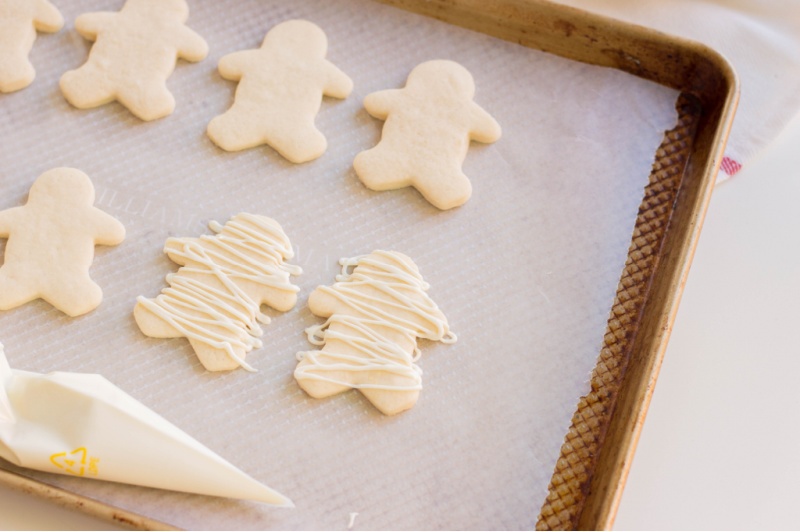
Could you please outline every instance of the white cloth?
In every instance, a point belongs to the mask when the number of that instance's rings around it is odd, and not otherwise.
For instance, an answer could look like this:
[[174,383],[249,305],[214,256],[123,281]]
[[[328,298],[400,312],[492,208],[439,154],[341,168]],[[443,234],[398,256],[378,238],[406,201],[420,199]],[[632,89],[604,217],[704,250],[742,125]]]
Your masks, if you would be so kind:
[[741,98],[717,181],[722,181],[733,175],[754,156],[776,138],[800,108],[800,1],[794,0],[557,0],[558,2],[649,27],[671,34],[695,40],[708,45],[722,54],[731,62],[740,79]]

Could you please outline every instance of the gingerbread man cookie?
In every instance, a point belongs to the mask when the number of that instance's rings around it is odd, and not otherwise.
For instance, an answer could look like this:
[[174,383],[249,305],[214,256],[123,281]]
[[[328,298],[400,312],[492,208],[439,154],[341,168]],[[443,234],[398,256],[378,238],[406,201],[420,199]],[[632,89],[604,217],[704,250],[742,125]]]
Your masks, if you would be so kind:
[[125,238],[125,229],[120,222],[93,206],[95,195],[93,185],[85,173],[71,168],[56,168],[41,175],[31,187],[27,203],[23,206],[0,211],[0,237],[7,238],[3,265],[0,269],[0,311],[14,308],[34,299],[41,298],[72,317],[82,315],[96,308],[102,300],[102,290],[89,276],[89,268],[93,259],[95,245],[118,245]]
[[496,142],[502,133],[500,127],[492,117],[472,100],[475,90],[473,78],[465,68],[453,61],[436,60],[423,63],[412,69],[404,89],[387,90],[369,94],[364,101],[365,109],[374,117],[385,121],[380,142],[372,149],[359,153],[354,160],[355,173],[368,188],[379,191],[414,186],[432,205],[444,210],[462,205],[470,198],[472,189],[469,179],[463,174],[461,166],[469,148],[470,140],[486,143]]
[[315,159],[323,154],[327,146],[326,138],[316,127],[314,121],[320,107],[323,95],[341,99],[347,98],[354,84],[346,75],[326,59],[327,39],[323,31],[313,23],[303,20],[291,20],[277,25],[269,31],[259,49],[235,52],[220,59],[218,69],[223,78],[239,82],[233,106],[223,114],[216,117],[208,124],[207,133],[218,146],[227,151],[238,151],[264,144],[269,145],[291,162],[300,163]]
[[145,121],[154,120],[171,114],[175,106],[174,98],[167,88],[166,80],[173,71],[178,57],[193,62],[205,59],[209,47],[201,37],[184,25],[189,13],[185,0],[127,0],[121,11],[88,13],[77,17],[75,24],[77,31],[86,39],[94,42],[87,61],[78,69],[66,72],[60,80],[60,87],[66,99],[74,106],[81,109],[96,107],[117,100],[136,116]]
[[300,387],[313,397],[323,398],[356,388],[384,414],[392,415],[414,407],[422,387],[421,370],[415,363],[420,355],[416,341],[421,338],[451,343],[456,342],[456,335],[450,332],[446,318],[426,293],[428,285],[422,278],[415,264],[405,254],[389,251],[376,251],[368,255],[340,261],[344,269],[333,286],[319,286],[309,297],[309,308],[315,315],[328,319],[324,324],[306,330],[310,343],[321,346],[319,350],[297,353],[298,363],[294,375]]
[[56,32],[62,28],[64,21],[58,10],[48,0],[0,0],[0,92],[12,92],[28,86],[35,79],[35,71],[28,59],[28,55],[36,38],[36,32]]
[[290,283],[290,275],[300,275],[301,268],[283,262],[294,257],[291,244],[279,224],[270,218],[241,212],[224,225],[212,222],[208,225],[217,235],[205,235],[199,238],[169,238],[164,249],[171,260],[181,266],[178,272],[167,276],[168,286],[154,299],[139,297],[133,313],[136,321],[144,335],[157,338],[187,338],[201,362],[210,371],[232,370],[240,366],[248,370],[254,370],[243,360],[249,351],[262,346],[260,338],[262,331],[258,323],[267,324],[271,320],[259,310],[261,305],[267,305],[279,311],[288,311],[295,305],[299,288]]

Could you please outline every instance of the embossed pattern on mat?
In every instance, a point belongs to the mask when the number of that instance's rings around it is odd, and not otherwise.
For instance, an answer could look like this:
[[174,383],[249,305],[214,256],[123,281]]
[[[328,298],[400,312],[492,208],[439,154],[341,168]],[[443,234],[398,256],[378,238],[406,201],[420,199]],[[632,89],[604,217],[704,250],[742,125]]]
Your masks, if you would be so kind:
[[604,440],[614,412],[618,396],[631,356],[634,339],[640,324],[641,316],[658,264],[658,260],[690,153],[699,117],[694,103],[684,95],[677,102],[679,117],[677,126],[666,133],[662,144],[658,149],[652,171],[637,218],[628,255],[609,318],[603,346],[592,374],[590,392],[579,400],[548,488],[548,495],[538,518],[536,530],[567,530],[577,528]]

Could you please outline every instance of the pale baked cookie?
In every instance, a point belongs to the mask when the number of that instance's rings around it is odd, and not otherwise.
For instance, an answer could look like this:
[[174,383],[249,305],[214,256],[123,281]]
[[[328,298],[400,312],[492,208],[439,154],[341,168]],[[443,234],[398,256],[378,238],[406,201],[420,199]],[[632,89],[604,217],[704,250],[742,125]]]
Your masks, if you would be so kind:
[[66,72],[61,78],[60,87],[65,97],[73,106],[83,109],[96,107],[117,100],[143,121],[154,120],[171,114],[175,106],[174,98],[167,88],[166,80],[173,71],[178,57],[193,62],[205,59],[209,47],[201,37],[184,25],[189,13],[185,0],[127,0],[121,11],[86,13],[76,19],[75,26],[78,32],[89,41],[94,41],[87,61],[78,69]]
[[169,285],[154,299],[139,297],[133,312],[137,323],[144,335],[157,338],[187,338],[204,367],[211,371],[231,370],[241,366],[248,370],[254,369],[243,360],[248,352],[261,346],[262,330],[258,323],[267,324],[271,320],[259,310],[261,305],[267,305],[279,311],[288,311],[295,305],[299,288],[290,282],[290,275],[300,275],[301,268],[283,262],[294,257],[291,244],[279,224],[270,218],[241,212],[224,225],[212,221],[208,226],[217,234],[191,238],[168,238],[164,249],[171,260],[181,266],[178,272],[165,277]]
[[35,71],[28,59],[28,55],[36,38],[36,32],[56,32],[62,28],[64,21],[58,10],[48,0],[0,0],[0,92],[12,92],[28,86],[35,79]]
[[321,346],[319,350],[297,353],[298,363],[294,375],[300,387],[313,397],[323,398],[356,388],[384,414],[391,415],[410,409],[417,401],[422,385],[422,371],[415,363],[420,355],[417,345],[417,337],[448,343],[456,342],[456,335],[449,331],[447,319],[426,293],[428,285],[422,278],[416,265],[405,254],[389,251],[376,251],[368,255],[339,261],[343,268],[334,285],[317,287],[309,296],[309,308],[315,315],[329,319],[323,324],[306,330],[310,343]]
[[95,245],[116,245],[123,241],[126,231],[120,222],[93,206],[95,195],[92,183],[83,172],[70,168],[57,168],[40,175],[31,187],[27,203],[23,206],[0,211],[0,238],[7,238],[3,265],[0,269],[0,311],[14,308],[34,299],[41,298],[72,317],[82,315],[96,308],[102,301],[102,290],[89,276],[89,268],[93,260]]
[[327,141],[314,122],[320,107],[323,95],[342,99],[347,97],[353,88],[352,80],[326,59],[327,41],[325,33],[313,23],[303,20],[290,20],[277,25],[269,31],[259,49],[236,52],[225,56],[219,61],[218,69],[223,78],[239,82],[232,107],[223,114],[212,119],[207,128],[208,135],[218,146],[227,151],[237,151],[265,144],[269,145],[292,163],[301,163],[315,159],[323,154],[327,146]]
[[469,179],[463,173],[461,167],[471,140],[486,143],[494,142],[500,138],[501,130],[497,122],[472,100],[475,90],[473,78],[465,68],[453,61],[437,60],[423,63],[413,68],[403,89],[387,90],[369,94],[364,101],[364,108],[374,117],[385,121],[380,142],[372,149],[359,153],[354,160],[355,173],[368,188],[379,191],[413,186],[433,205],[443,210],[460,206],[470,198],[472,189]]

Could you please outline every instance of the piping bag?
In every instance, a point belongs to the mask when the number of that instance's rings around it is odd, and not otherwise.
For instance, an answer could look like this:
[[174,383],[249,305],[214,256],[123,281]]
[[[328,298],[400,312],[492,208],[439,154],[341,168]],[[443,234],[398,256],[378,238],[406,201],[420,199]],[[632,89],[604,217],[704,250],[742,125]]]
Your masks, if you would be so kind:
[[41,471],[228,498],[255,500],[277,506],[294,507],[289,499],[245,474],[176,427],[137,401],[100,375],[63,372],[44,374],[10,369],[0,343],[0,457],[18,466]]

